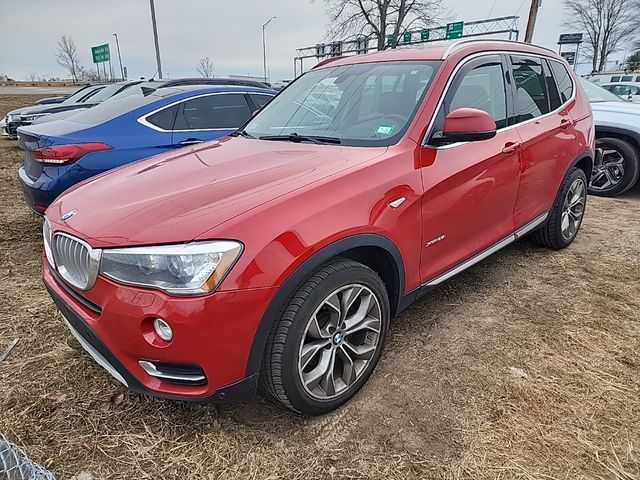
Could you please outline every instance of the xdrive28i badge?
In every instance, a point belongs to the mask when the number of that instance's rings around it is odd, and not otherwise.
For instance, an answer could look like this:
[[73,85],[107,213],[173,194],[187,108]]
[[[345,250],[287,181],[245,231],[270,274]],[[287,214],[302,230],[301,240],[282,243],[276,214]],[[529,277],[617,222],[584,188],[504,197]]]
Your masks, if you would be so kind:
[[75,216],[78,210],[76,208],[65,213],[61,216],[60,220],[64,222],[70,219],[74,216]]

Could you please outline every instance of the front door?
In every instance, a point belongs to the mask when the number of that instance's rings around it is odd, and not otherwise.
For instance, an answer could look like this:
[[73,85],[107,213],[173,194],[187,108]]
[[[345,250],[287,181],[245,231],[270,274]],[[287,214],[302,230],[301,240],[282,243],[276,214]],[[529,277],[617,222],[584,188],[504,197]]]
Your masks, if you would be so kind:
[[512,101],[506,75],[506,67],[500,55],[486,55],[468,62],[462,67],[452,82],[429,135],[442,131],[445,115],[459,108],[468,107],[484,110],[492,115],[498,128],[497,136],[490,140],[441,146],[429,146],[429,140],[421,152],[424,193],[422,205],[423,225],[423,245],[421,259],[422,282],[428,282],[508,237],[514,231],[513,212],[518,190],[520,159],[520,139],[516,128],[508,128]]

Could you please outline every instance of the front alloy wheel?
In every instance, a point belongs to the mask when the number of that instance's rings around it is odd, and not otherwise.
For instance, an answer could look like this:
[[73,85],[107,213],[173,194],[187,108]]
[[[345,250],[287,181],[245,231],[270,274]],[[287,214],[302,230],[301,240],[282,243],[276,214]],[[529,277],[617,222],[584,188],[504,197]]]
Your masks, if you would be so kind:
[[366,370],[379,343],[382,324],[382,312],[379,301],[370,289],[360,284],[350,284],[333,292],[325,298],[309,320],[299,349],[298,374],[306,392],[312,397],[322,400],[333,399],[338,397],[354,385]]
[[269,394],[284,405],[299,412],[312,415],[327,413],[348,401],[363,385],[374,370],[382,352],[390,318],[390,307],[386,286],[375,272],[361,263],[352,260],[336,258],[316,270],[299,288],[290,300],[279,320],[273,326],[268,339],[262,369],[261,382]]

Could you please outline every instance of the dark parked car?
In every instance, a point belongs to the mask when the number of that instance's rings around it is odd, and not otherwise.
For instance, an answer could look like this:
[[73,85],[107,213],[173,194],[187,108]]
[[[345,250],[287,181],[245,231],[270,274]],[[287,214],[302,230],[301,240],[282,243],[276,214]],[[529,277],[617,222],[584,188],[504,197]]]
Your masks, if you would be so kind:
[[116,83],[107,85],[96,85],[80,91],[70,97],[66,100],[59,104],[49,105],[38,105],[24,108],[12,111],[7,114],[5,130],[10,139],[17,139],[17,127],[31,125],[35,120],[45,116],[62,112],[90,108],[134,85],[141,83],[141,81],[137,81]]

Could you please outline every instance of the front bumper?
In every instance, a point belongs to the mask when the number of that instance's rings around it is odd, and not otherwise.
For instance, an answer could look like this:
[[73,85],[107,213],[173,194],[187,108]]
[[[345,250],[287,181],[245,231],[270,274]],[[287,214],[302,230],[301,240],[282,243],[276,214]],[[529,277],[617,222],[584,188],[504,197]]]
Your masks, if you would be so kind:
[[[123,384],[137,392],[170,399],[205,401],[237,401],[255,396],[258,379],[256,374],[247,376],[246,372],[253,339],[262,315],[276,288],[220,292],[205,297],[183,298],[170,297],[160,292],[133,288],[117,284],[101,277],[91,291],[79,293],[65,284],[44,259],[44,282],[51,296],[66,320],[72,332],[93,358]],[[187,385],[163,380],[148,374],[140,365],[141,360],[167,364],[196,365],[204,371],[207,382],[197,385]],[[168,345],[155,344],[146,329],[147,319],[161,317],[171,325],[174,331],[174,340]]]

